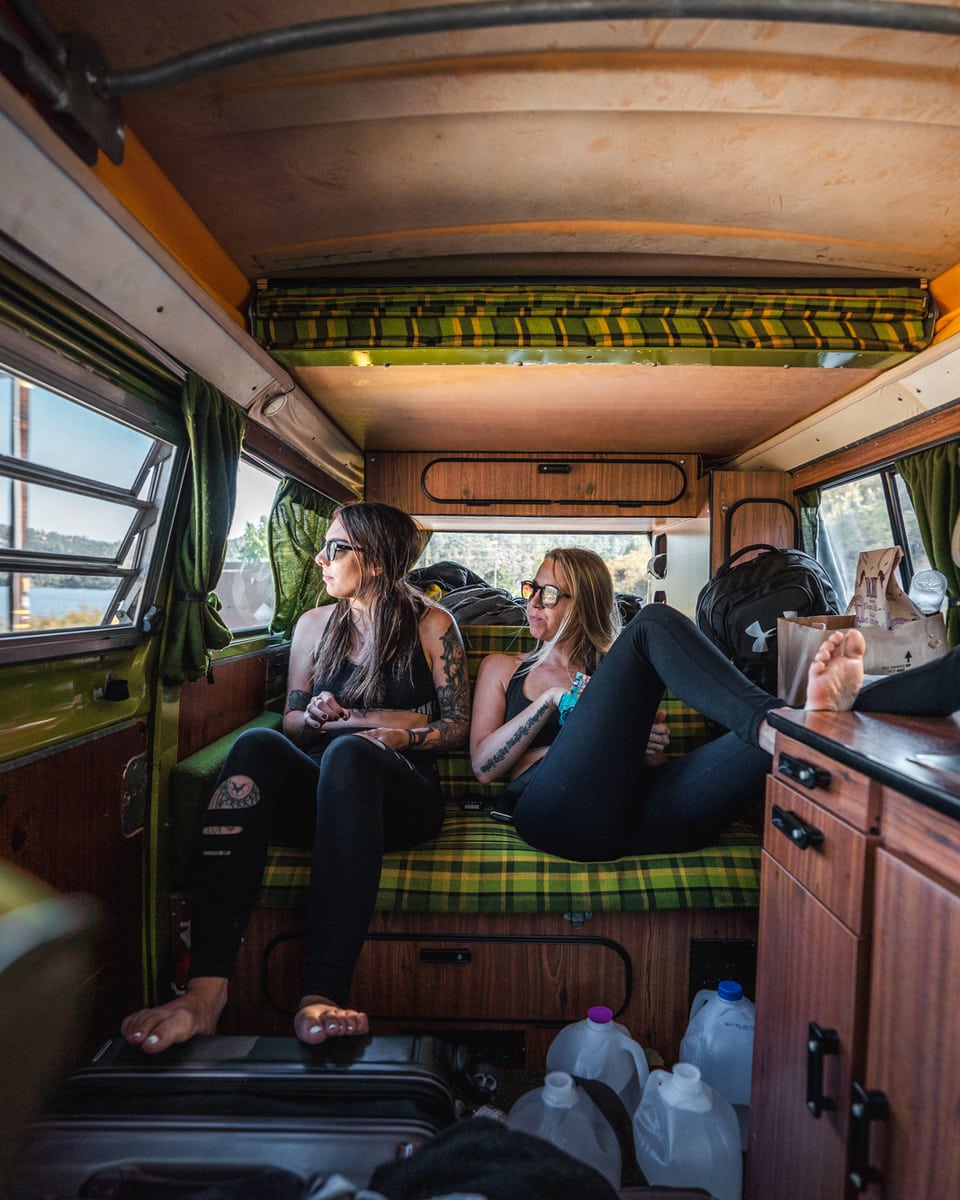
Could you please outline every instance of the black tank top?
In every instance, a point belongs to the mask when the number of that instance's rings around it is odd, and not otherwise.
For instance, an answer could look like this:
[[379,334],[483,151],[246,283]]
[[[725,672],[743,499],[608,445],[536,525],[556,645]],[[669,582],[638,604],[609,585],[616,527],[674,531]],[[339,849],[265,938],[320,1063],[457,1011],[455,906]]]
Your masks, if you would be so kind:
[[[409,667],[402,667],[395,656],[387,665],[383,700],[378,704],[379,708],[411,711],[425,714],[430,722],[439,718],[439,707],[434,680],[419,638]],[[314,683],[313,694],[328,691],[338,698],[357,670],[356,665],[346,660],[325,678]]]
[[[506,689],[506,700],[505,721],[509,721],[530,705],[531,700],[524,695],[522,690],[523,682],[534,664],[525,659],[518,667],[511,678]],[[555,709],[527,748],[527,750],[552,745],[560,729],[558,713]]]

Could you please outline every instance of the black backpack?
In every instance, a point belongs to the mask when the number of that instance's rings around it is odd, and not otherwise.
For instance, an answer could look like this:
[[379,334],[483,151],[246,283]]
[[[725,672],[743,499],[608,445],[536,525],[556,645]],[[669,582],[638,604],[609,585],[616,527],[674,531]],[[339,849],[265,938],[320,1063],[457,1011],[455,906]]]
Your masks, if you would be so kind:
[[526,606],[522,600],[513,597],[507,590],[482,584],[454,589],[442,597],[439,603],[450,612],[458,625],[524,625],[526,621]]
[[[732,555],[721,565],[697,597],[696,620],[699,628],[748,678],[773,695],[777,694],[777,619],[785,615],[810,616],[841,613],[841,609],[834,587],[825,570],[815,558],[798,549],[780,549],[764,544],[746,546]],[[756,551],[763,552],[743,563],[736,562],[741,556]]]

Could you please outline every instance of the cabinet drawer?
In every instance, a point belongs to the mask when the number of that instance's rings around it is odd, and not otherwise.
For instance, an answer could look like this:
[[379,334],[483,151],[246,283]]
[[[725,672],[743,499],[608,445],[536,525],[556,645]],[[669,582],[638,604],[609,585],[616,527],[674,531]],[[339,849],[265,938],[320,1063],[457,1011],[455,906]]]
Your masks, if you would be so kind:
[[867,833],[879,833],[882,788],[878,783],[859,772],[800,742],[778,733],[773,765],[773,775],[857,829]]
[[[372,1017],[400,1020],[452,1020],[531,1024],[545,1021],[565,1023],[580,1019],[600,995],[603,1003],[618,1011],[630,1002],[633,966],[625,949],[613,940],[583,934],[493,936],[461,933],[427,935],[397,932],[388,934],[369,933],[358,963],[352,990]],[[290,1013],[296,1012],[303,971],[304,942],[298,937],[289,937],[268,948],[263,967],[265,986],[275,1006]]]
[[768,780],[764,845],[769,854],[857,935],[863,931],[869,918],[868,903],[865,899],[876,839],[865,835],[831,814],[804,795],[773,777]]
[[956,886],[960,887],[960,821],[888,789],[885,793],[884,806],[884,844],[885,848],[910,857]]

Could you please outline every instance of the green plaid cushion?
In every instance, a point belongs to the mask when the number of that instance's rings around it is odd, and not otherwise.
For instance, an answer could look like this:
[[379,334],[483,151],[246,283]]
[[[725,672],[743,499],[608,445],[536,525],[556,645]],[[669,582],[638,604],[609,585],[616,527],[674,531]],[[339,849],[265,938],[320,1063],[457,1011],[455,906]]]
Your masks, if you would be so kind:
[[[389,911],[448,913],[522,913],[588,911],[635,911],[659,909],[749,907],[758,905],[760,836],[744,824],[727,831],[716,846],[691,853],[632,857],[611,862],[577,863],[540,853],[523,841],[512,827],[495,824],[486,812],[462,811],[458,802],[479,798],[488,806],[504,784],[480,784],[473,774],[467,750],[442,756],[439,763],[443,787],[450,800],[443,830],[437,838],[414,849],[385,856],[376,907]],[[268,861],[260,903],[269,906],[303,905],[310,866],[309,852],[276,846]],[[526,627],[464,626],[463,632],[471,681],[475,680],[480,661],[491,652],[525,652],[535,645]],[[663,700],[671,730],[671,754],[682,754],[714,736],[717,728],[669,693]]]
[[[498,783],[482,785],[474,778],[467,750],[440,756],[441,781],[450,801],[443,830],[437,838],[414,849],[385,855],[377,904],[381,910],[444,913],[516,913],[754,907],[758,904],[760,836],[746,824],[729,829],[715,846],[691,853],[630,857],[610,862],[578,863],[543,854],[528,846],[511,827],[495,824],[486,811],[463,811],[462,801],[479,799],[487,808],[505,785]],[[171,776],[172,808],[176,846],[192,849],[196,823],[235,732],[178,764]],[[309,850],[274,845],[270,850],[259,903],[269,907],[305,906],[310,867]],[[486,653],[527,651],[535,645],[526,627],[463,626],[471,682]],[[717,728],[669,693],[663,703],[671,730],[670,754],[682,754],[716,735]],[[250,725],[280,723],[278,714],[266,714]],[[181,881],[187,868],[175,854],[176,878]]]
[[766,289],[690,282],[673,288],[655,284],[619,289],[582,279],[571,285],[536,289],[500,283],[475,291],[454,284],[397,285],[372,288],[327,285],[323,282],[257,281],[252,313],[254,337],[281,360],[292,354],[299,363],[321,362],[325,353],[357,349],[442,349],[514,347],[643,347],[748,350],[918,351],[930,342],[935,311],[926,288],[920,285],[822,287],[814,283],[780,286],[773,280]]
[[[376,906],[381,910],[435,913],[515,913],[625,911],[696,908],[757,907],[759,895],[760,836],[755,830],[740,825],[727,831],[717,845],[690,853],[630,857],[610,862],[578,863],[543,854],[528,846],[511,827],[492,822],[486,812],[463,812],[449,805],[444,828],[438,837],[410,851],[385,855]],[[266,906],[297,906],[305,903],[310,866],[309,852],[278,846],[271,851],[259,903]]]

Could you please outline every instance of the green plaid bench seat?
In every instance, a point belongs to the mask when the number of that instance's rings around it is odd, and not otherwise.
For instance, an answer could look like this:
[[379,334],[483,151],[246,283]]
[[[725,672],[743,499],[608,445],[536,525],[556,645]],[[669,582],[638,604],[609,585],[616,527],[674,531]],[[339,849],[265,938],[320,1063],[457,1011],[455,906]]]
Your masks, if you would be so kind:
[[[760,834],[746,823],[730,828],[716,845],[695,852],[623,858],[612,862],[578,863],[539,853],[524,842],[511,827],[492,822],[488,812],[504,784],[479,784],[473,775],[467,750],[442,756],[438,763],[448,802],[445,826],[438,837],[411,850],[385,855],[377,904],[382,911],[459,914],[611,912],[757,907],[759,896]],[[198,822],[236,730],[174,766],[171,775],[174,889],[189,891],[189,866]],[[259,903],[264,908],[303,908],[311,860],[307,850],[277,844],[269,852]],[[499,650],[513,652],[533,647],[526,627],[465,626],[463,630],[472,680],[484,655]],[[682,754],[716,734],[705,719],[669,694],[664,701],[671,730],[671,754]],[[280,725],[280,714],[266,713],[243,728]]]
[[[385,911],[458,914],[549,913],[757,907],[759,896],[760,834],[745,823],[727,830],[718,844],[692,853],[630,857],[610,862],[582,863],[561,859],[532,850],[512,828],[492,821],[488,812],[503,784],[480,785],[474,777],[466,750],[441,757],[440,771],[448,802],[445,826],[438,837],[409,851],[390,853],[384,857],[377,907]],[[310,862],[307,851],[277,845],[271,849],[259,903],[265,907],[301,907],[305,902]],[[529,650],[533,644],[526,627],[466,626],[463,630],[472,680],[481,660],[489,652]],[[671,729],[671,754],[681,754],[715,735],[717,729],[675,697],[667,696],[664,703]],[[463,804],[483,803],[480,811],[463,808]]]

